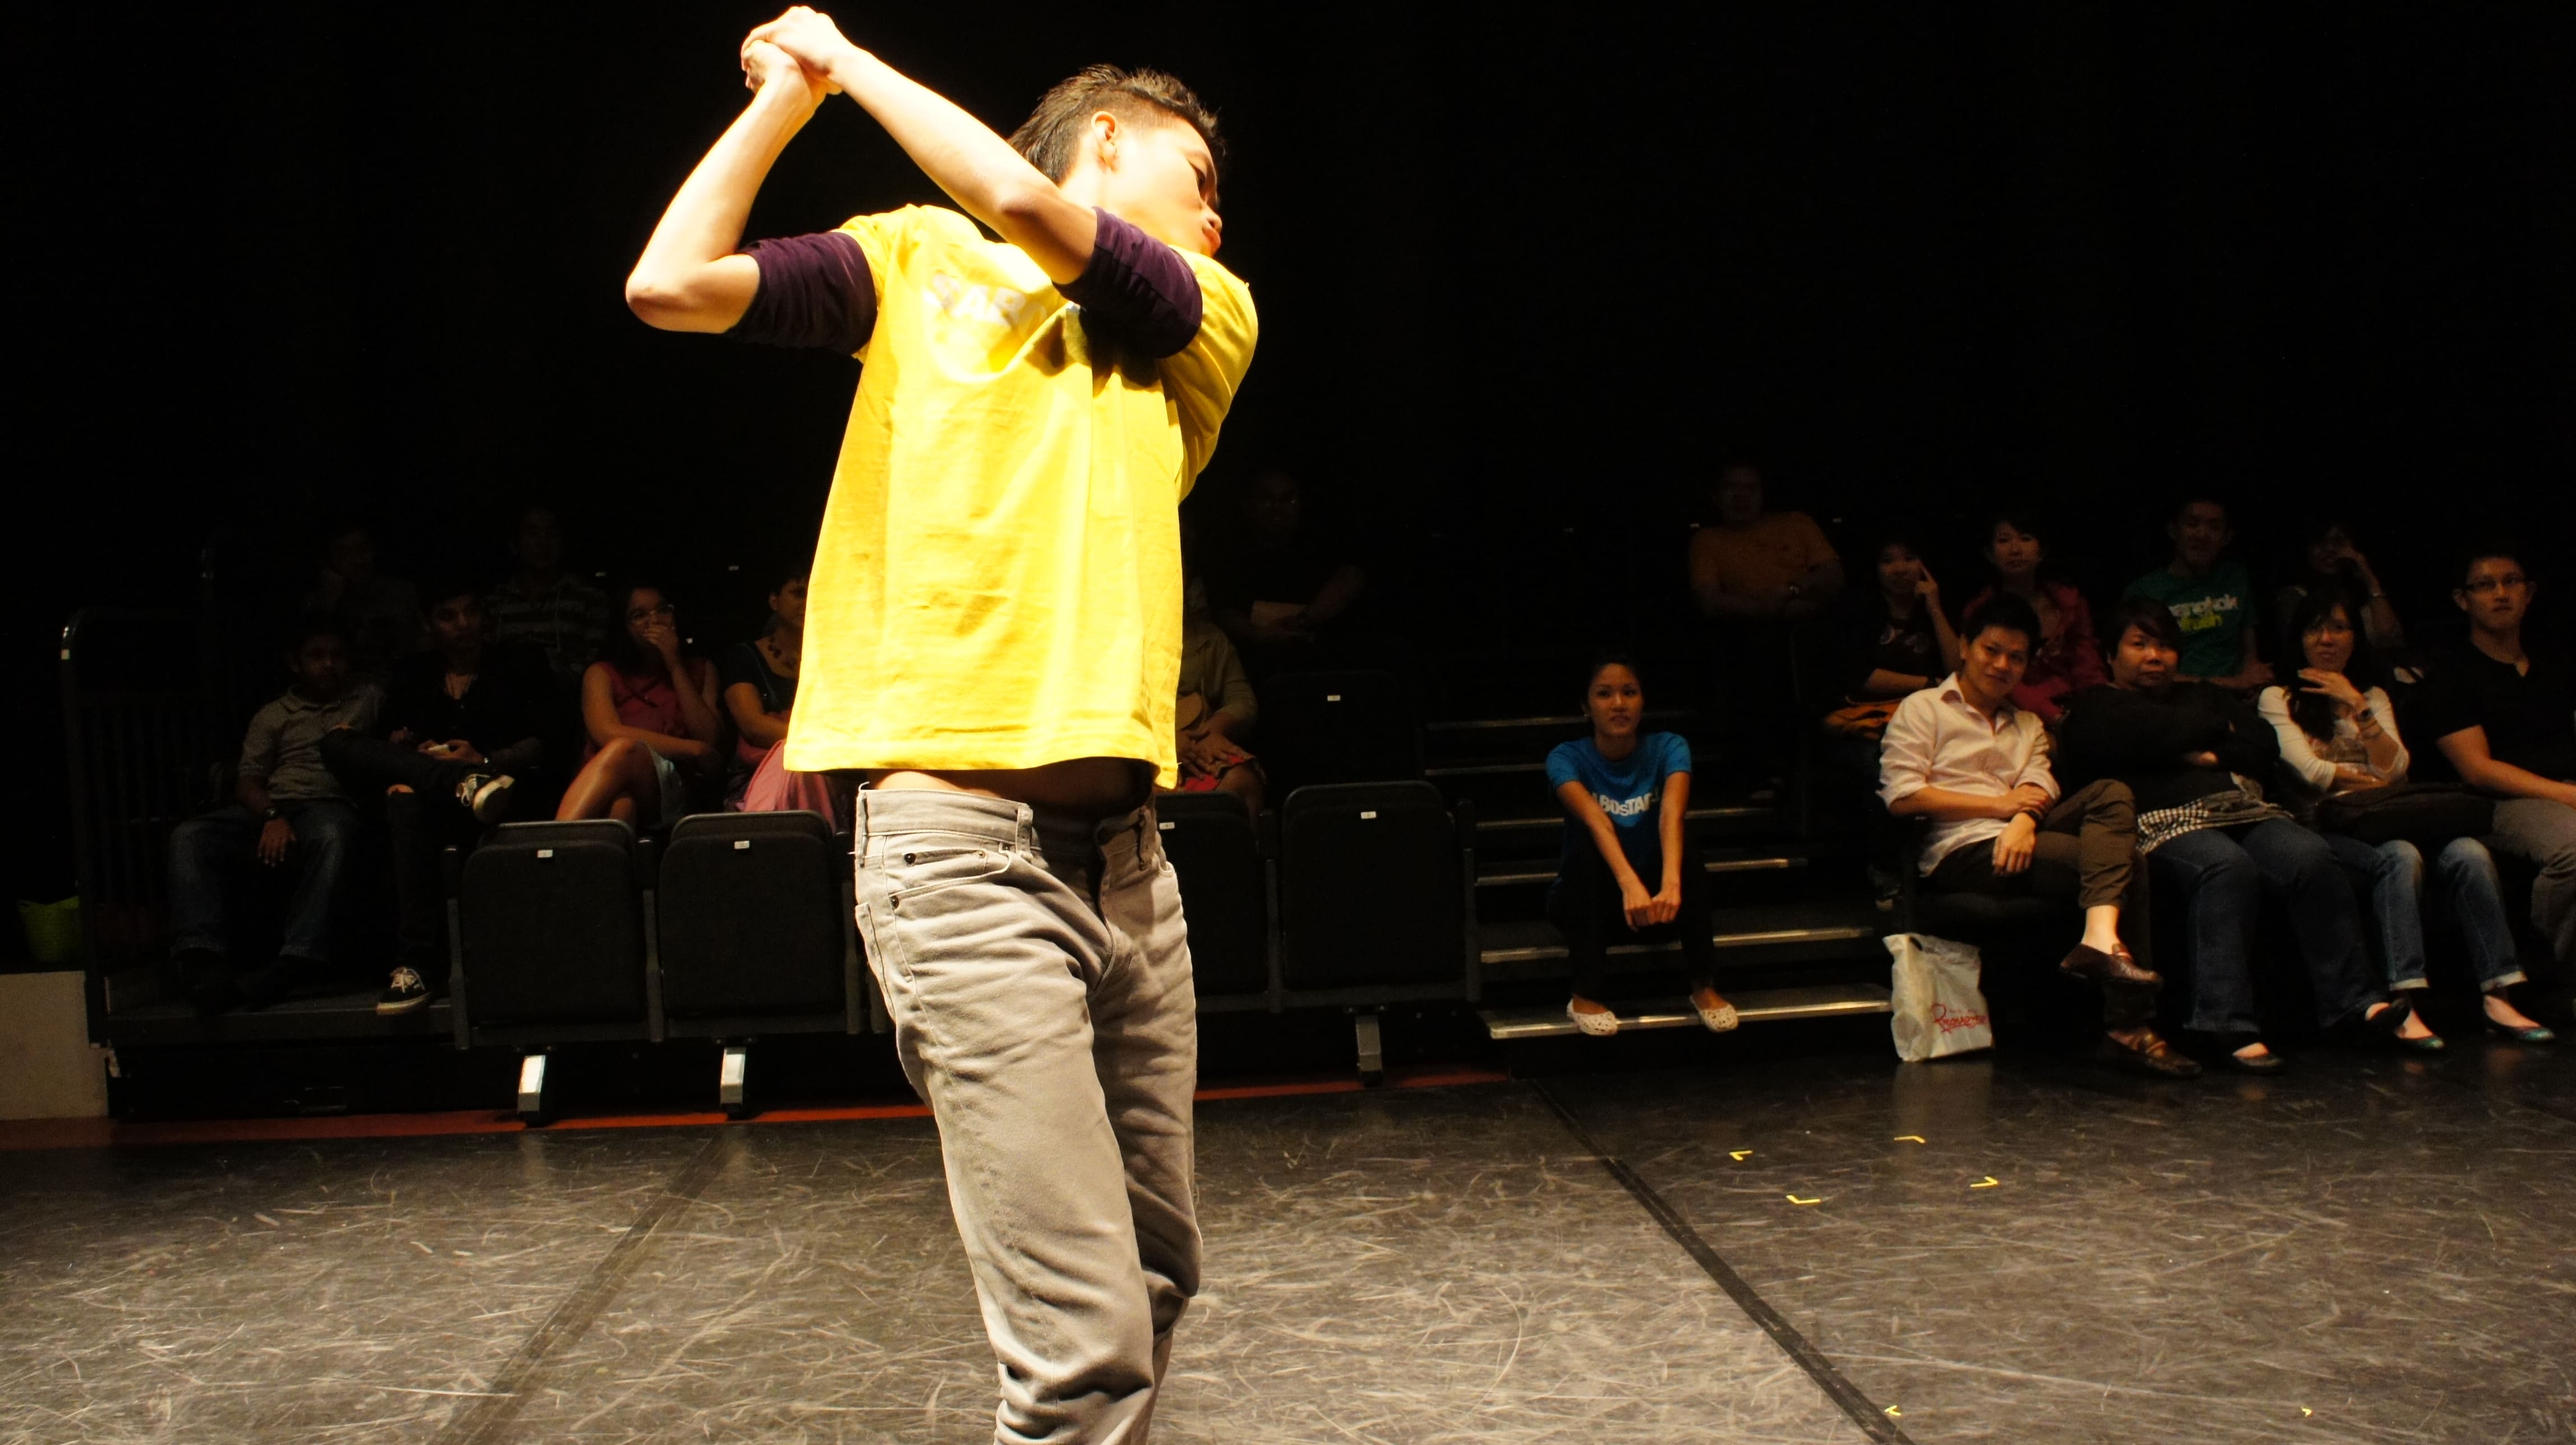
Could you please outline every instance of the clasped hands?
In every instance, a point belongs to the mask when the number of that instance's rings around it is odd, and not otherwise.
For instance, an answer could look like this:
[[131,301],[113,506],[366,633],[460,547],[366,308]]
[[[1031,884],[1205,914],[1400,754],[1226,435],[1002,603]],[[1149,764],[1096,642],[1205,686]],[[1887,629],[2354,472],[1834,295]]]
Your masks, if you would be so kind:
[[2055,802],[2054,797],[2037,784],[2024,783],[1997,800],[1997,814],[2008,818],[2007,827],[1993,842],[1992,871],[2003,876],[2017,875],[2028,868],[2035,857],[2038,820]]
[[1680,882],[1676,877],[1659,892],[1649,895],[1642,881],[1631,875],[1620,880],[1623,914],[1629,927],[1638,930],[1669,922],[1678,916],[1680,904]]
[[808,105],[819,105],[822,99],[841,90],[831,76],[833,63],[856,49],[831,18],[806,6],[794,6],[772,21],[755,28],[744,40],[739,56],[747,87],[756,93],[765,92],[773,82],[793,81],[802,88]]

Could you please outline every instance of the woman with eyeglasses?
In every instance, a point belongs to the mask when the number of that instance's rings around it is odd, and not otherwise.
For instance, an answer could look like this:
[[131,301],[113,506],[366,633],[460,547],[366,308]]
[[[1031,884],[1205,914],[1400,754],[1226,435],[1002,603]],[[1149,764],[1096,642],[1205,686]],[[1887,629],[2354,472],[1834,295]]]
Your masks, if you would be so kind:
[[602,658],[585,669],[581,702],[588,753],[557,811],[558,820],[611,817],[633,822],[640,828],[668,826],[690,809],[693,786],[715,780],[724,758],[715,669],[705,659],[687,654],[669,595],[659,586],[638,583],[623,592],[619,627],[612,632]]
[[[2359,602],[2340,587],[2322,586],[2304,593],[2290,617],[2281,654],[2297,666],[2292,685],[2265,688],[2257,706],[2279,738],[2287,802],[2305,819],[2322,799],[2403,784],[2412,764],[2373,649],[2354,615]],[[2544,1029],[2517,1009],[2503,991],[2524,980],[2492,853],[2476,838],[2450,839],[2432,858],[2432,871],[2457,922],[2490,1024],[2521,1036]],[[2389,987],[2402,993],[2428,987],[2421,903],[2427,861],[2424,849],[2402,838],[2374,844],[2327,830],[2325,839],[2346,870],[2367,881]],[[2402,1045],[2422,1051],[2440,1050],[2444,1042],[2419,1020],[2410,1020],[2396,1036]]]

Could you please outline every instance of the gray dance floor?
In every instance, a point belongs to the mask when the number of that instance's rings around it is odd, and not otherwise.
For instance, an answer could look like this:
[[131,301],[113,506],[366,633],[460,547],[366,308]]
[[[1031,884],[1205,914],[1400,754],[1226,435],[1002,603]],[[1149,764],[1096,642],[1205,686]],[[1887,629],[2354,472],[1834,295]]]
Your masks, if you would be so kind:
[[[1184,1442],[1947,1442],[2565,1441],[2576,1436],[2576,1053],[2467,1042],[2436,1062],[2319,1054],[2286,1079],[2161,1086],[2014,1059],[1903,1067],[1872,1057],[1732,1059],[1711,1040],[1705,1067],[1486,1085],[1207,1102],[1200,1113],[1209,1286],[1184,1326],[1156,1438]],[[0,1442],[982,1441],[990,1437],[992,1377],[925,1120],[894,1120],[0,1153]]]

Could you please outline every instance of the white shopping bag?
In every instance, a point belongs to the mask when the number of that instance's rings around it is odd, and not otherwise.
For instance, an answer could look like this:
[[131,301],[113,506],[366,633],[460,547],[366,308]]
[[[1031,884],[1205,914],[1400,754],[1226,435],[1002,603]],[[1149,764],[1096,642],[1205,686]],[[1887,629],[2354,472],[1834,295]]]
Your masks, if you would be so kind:
[[1987,1004],[1978,987],[1982,962],[1975,946],[1920,934],[1895,934],[1883,940],[1893,956],[1892,1031],[1896,1051],[1903,1060],[1910,1062],[1992,1047],[1993,1037]]

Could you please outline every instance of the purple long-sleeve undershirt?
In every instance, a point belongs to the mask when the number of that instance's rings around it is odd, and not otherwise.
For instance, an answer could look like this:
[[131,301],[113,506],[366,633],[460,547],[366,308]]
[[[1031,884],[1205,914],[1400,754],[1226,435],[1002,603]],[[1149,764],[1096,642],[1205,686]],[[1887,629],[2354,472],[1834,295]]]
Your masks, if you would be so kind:
[[[835,231],[763,240],[748,249],[760,272],[760,285],[749,308],[727,335],[745,341],[855,353],[867,344],[877,317],[876,286],[864,254],[849,233]],[[1199,330],[1205,302],[1195,275],[1177,252],[1118,217],[1099,210],[1093,252],[1082,274],[1059,289],[1080,308],[1086,331],[1153,358],[1172,355],[1186,347]]]

